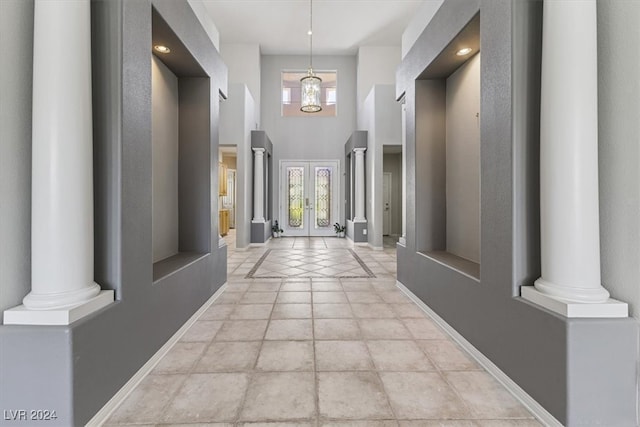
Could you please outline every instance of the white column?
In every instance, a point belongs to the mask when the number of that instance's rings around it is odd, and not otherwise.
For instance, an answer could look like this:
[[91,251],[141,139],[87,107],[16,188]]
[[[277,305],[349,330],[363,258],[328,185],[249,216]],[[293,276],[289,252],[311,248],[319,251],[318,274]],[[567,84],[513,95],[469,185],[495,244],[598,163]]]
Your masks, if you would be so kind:
[[[31,291],[23,300],[24,305],[5,312],[5,323],[68,323],[76,319],[73,314],[69,315],[68,309],[88,304],[95,309],[96,299],[100,300],[98,308],[113,300],[113,291],[104,291],[99,297],[100,287],[94,281],[93,167],[92,140],[91,56],[90,0],[71,1],[49,0],[35,0],[34,23],[33,103],[32,112],[32,278]],[[49,317],[45,314],[28,315],[27,311],[54,311]],[[87,305],[79,311],[87,312]]]
[[406,216],[406,163],[407,156],[406,149],[406,105],[403,100],[402,107],[402,176],[402,218],[401,216],[402,224],[402,234],[399,239],[399,243],[406,246],[406,225],[407,221]]
[[[535,283],[535,292],[529,287],[523,287],[523,297],[546,306],[565,307],[563,314],[570,316],[571,304],[593,305],[609,302],[609,294],[600,284],[600,252],[599,235],[597,73],[596,0],[573,1],[569,0],[545,0],[543,15],[543,38],[541,96],[541,149],[540,154],[541,258],[542,276]],[[601,316],[602,310],[591,310],[587,316]],[[619,303],[618,310],[623,308],[626,316],[626,304]],[[588,313],[583,308],[577,312]]]
[[354,148],[355,158],[355,213],[354,222],[366,222],[365,213],[365,167],[364,158],[366,148]]
[[264,212],[264,148],[252,148],[254,155],[254,185],[253,222],[265,223]]

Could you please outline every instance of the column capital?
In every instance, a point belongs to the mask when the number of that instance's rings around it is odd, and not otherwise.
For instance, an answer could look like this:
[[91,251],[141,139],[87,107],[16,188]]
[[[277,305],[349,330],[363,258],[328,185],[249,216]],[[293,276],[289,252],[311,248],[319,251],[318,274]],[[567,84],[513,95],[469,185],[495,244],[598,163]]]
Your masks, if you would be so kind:
[[364,154],[364,152],[368,149],[365,147],[357,147],[359,148],[354,148],[353,151],[354,152],[357,154],[360,153]]
[[266,151],[265,148],[261,148],[257,147],[256,148],[252,147],[252,151],[257,154],[259,153],[261,154],[265,152]]

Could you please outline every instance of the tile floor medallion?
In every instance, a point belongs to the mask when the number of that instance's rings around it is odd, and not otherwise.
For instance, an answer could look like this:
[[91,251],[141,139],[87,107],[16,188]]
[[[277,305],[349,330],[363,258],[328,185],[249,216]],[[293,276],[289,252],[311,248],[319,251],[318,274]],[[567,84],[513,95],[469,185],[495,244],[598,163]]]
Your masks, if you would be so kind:
[[517,427],[541,426],[523,406],[484,370],[414,303],[395,286],[395,239],[385,238],[383,251],[352,245],[344,238],[283,238],[271,240],[266,246],[236,251],[233,231],[225,238],[228,244],[228,280],[226,289],[120,405],[106,422],[108,426],[349,427]]
[[245,278],[253,278],[258,279],[291,277],[308,278],[374,278],[375,274],[371,271],[353,249],[267,249],[264,254],[247,274]]

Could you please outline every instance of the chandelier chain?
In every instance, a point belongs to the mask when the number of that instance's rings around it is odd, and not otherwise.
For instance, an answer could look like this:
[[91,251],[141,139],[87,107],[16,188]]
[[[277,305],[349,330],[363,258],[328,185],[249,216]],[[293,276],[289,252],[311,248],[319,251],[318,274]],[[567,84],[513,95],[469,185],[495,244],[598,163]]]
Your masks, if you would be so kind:
[[313,69],[312,64],[312,57],[313,37],[313,0],[310,0],[310,24],[309,28],[310,44],[310,52],[309,56],[310,70],[312,70]]

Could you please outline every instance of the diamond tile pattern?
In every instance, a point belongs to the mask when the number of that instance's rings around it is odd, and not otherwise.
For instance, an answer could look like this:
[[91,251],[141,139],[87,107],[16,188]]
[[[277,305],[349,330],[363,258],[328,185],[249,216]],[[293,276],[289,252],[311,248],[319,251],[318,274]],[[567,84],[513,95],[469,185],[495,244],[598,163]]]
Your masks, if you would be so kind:
[[234,251],[233,230],[228,236],[228,280],[226,289],[111,415],[105,425],[240,426],[371,427],[427,426],[470,427],[495,426],[541,426],[532,415],[425,314],[395,286],[395,249],[392,244],[381,252],[350,245],[344,238],[274,238],[266,247]]
[[271,249],[266,251],[264,255],[247,274],[246,278],[283,278],[287,277],[310,278],[371,278],[376,276],[352,249],[317,249]]

